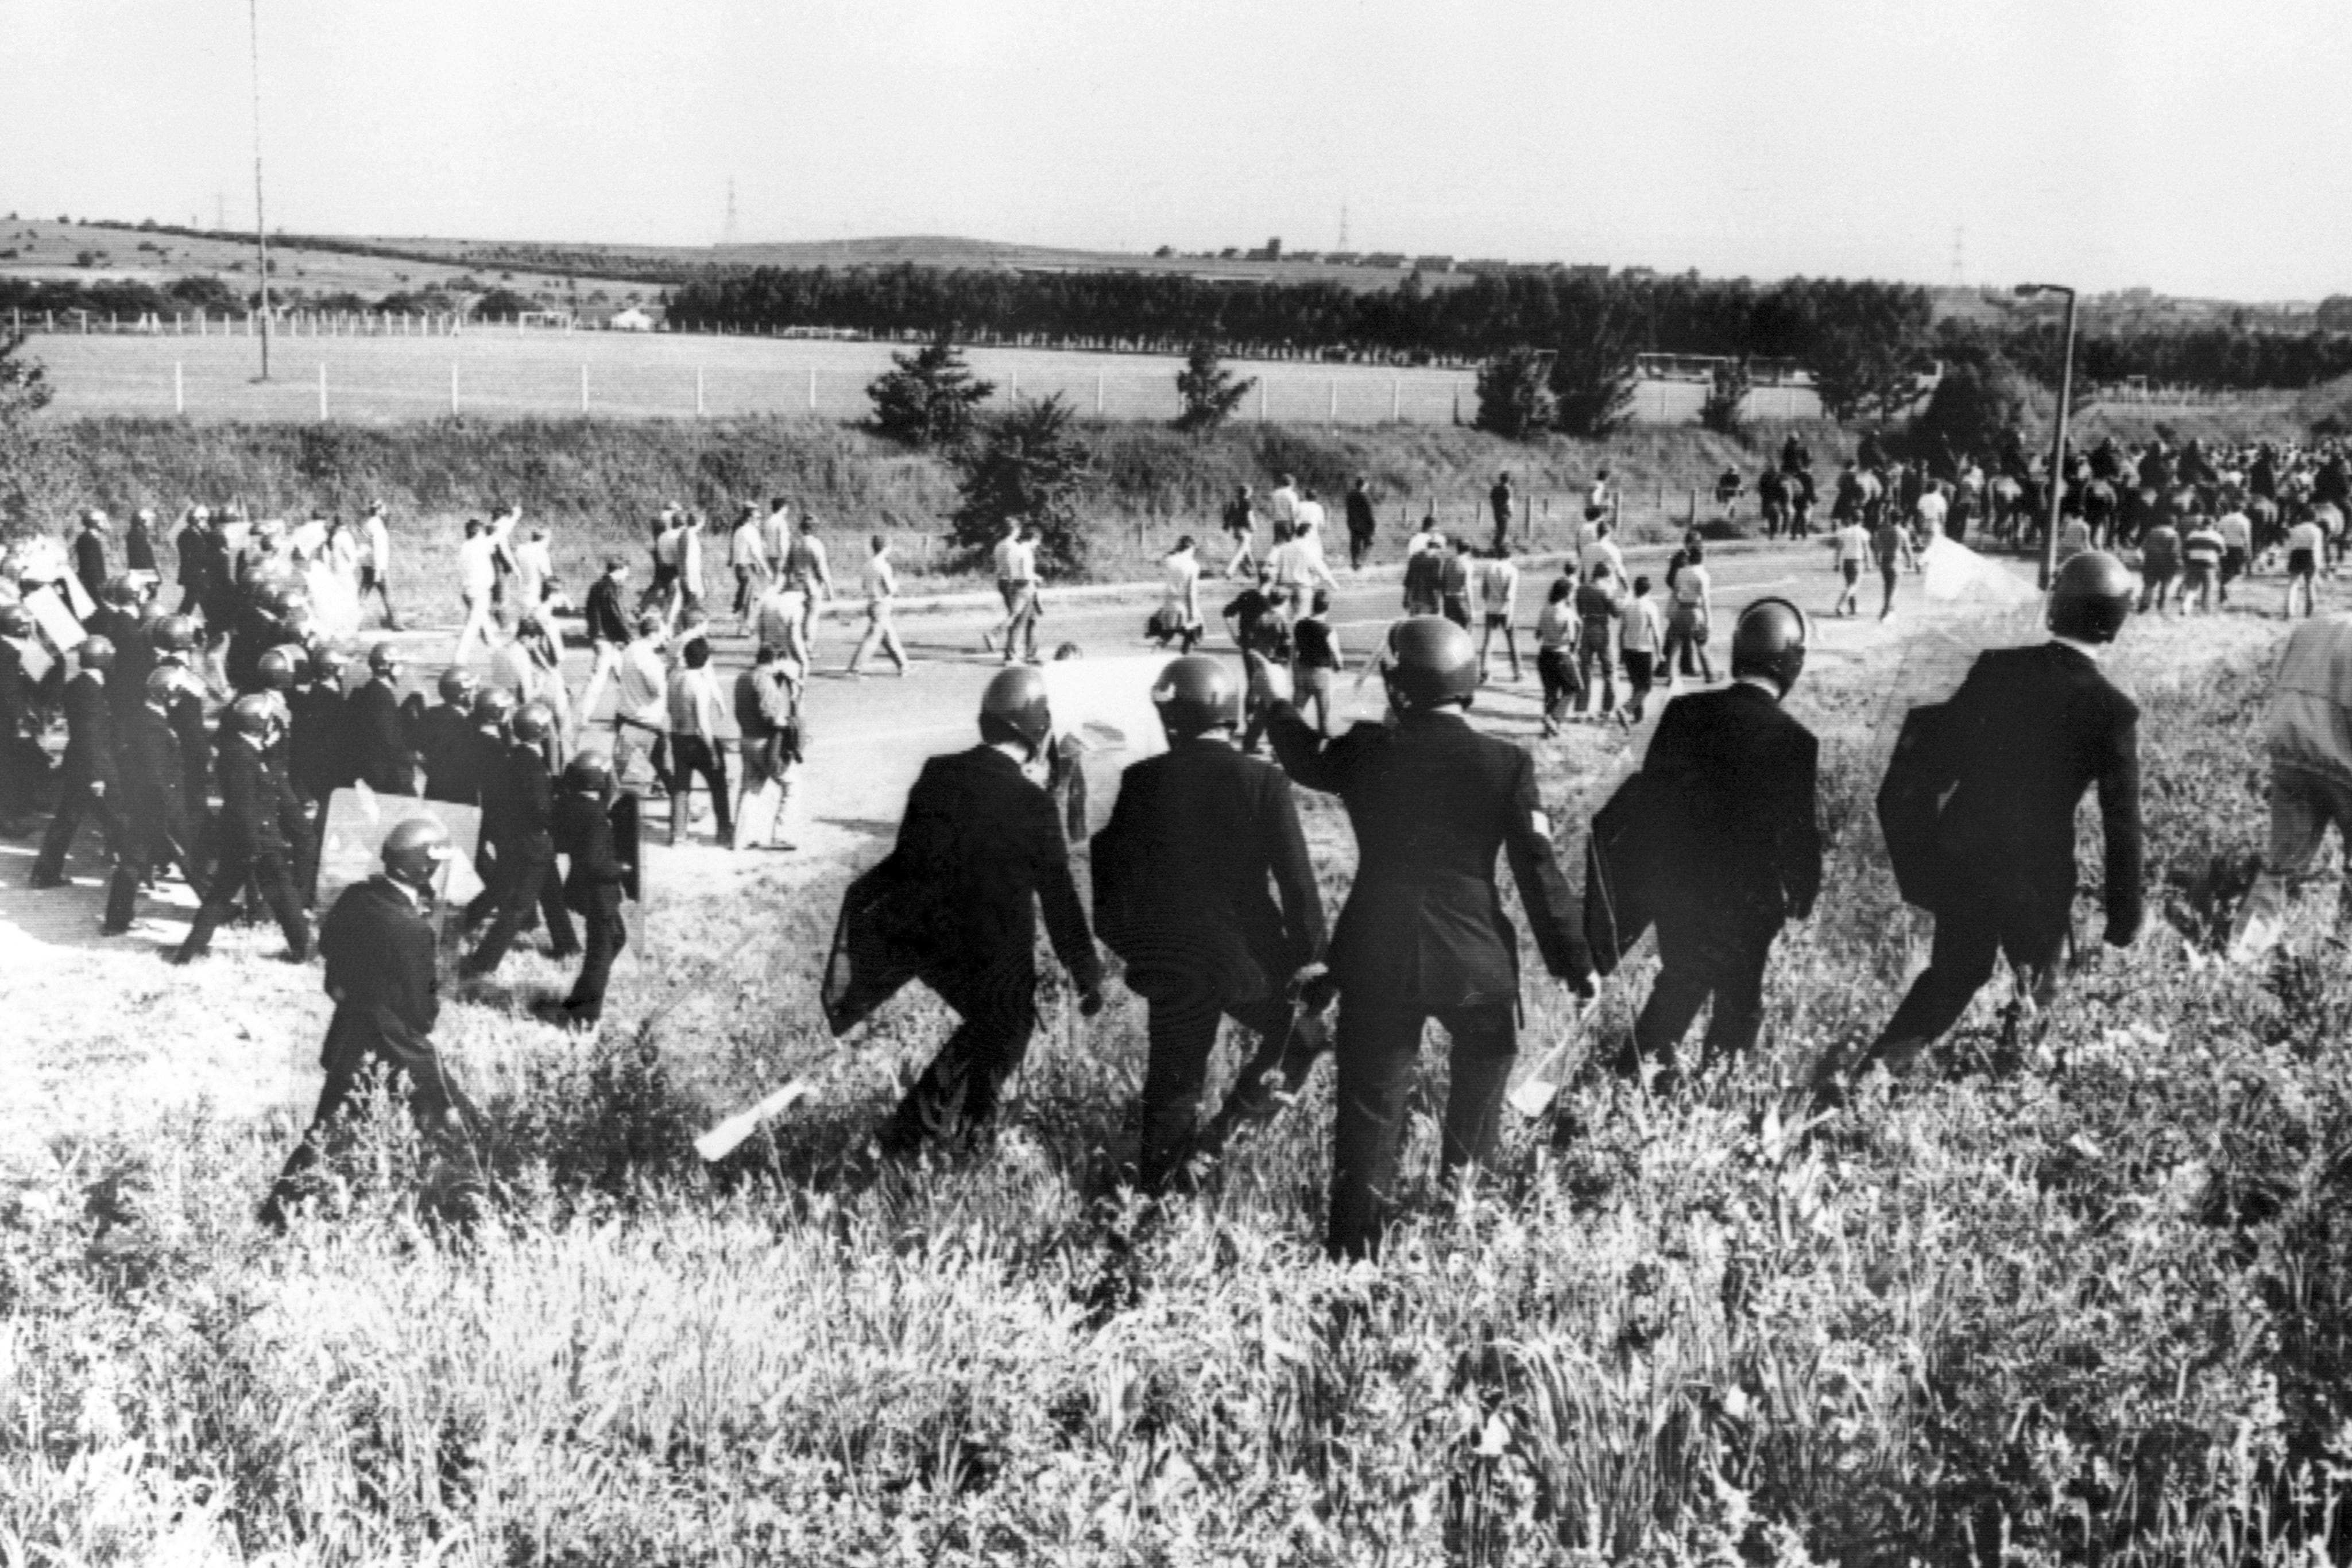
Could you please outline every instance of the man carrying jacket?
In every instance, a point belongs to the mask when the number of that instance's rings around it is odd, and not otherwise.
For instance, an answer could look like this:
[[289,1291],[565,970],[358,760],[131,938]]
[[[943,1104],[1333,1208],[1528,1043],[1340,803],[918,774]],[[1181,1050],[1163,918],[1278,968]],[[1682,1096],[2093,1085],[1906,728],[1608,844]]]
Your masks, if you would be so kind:
[[980,714],[982,745],[928,761],[912,788],[886,876],[900,889],[909,915],[898,935],[921,977],[962,1020],[877,1134],[886,1155],[912,1155],[928,1141],[959,1139],[992,1123],[1004,1084],[1020,1065],[1035,1026],[1035,933],[1040,904],[1049,935],[1089,1018],[1100,1010],[1102,969],[1070,871],[1068,847],[1051,797],[1024,771],[1045,757],[1053,726],[1042,675],[1034,669],[1018,666],[1000,672],[983,693]]
[[1762,1021],[1762,981],[1770,947],[1786,920],[1809,915],[1822,878],[1822,845],[1817,810],[1818,744],[1811,732],[1780,706],[1802,669],[1810,629],[1801,611],[1784,600],[1760,600],[1741,614],[1732,638],[1732,685],[1679,698],[1664,709],[1643,765],[1669,824],[1663,835],[1672,856],[1648,902],[1654,910],[1661,969],[1618,1068],[1631,1074],[1645,1061],[1658,1069],[1661,1091],[1675,1082],[1676,1048],[1703,1007],[1714,1004],[1702,1050],[1703,1065],[1743,1052],[1754,1044]]
[[[1444,1127],[1443,1168],[1448,1177],[1492,1154],[1515,1046],[1519,988],[1516,934],[1503,913],[1495,876],[1498,852],[1507,852],[1548,971],[1588,995],[1592,985],[1580,915],[1559,867],[1531,758],[1521,747],[1471,728],[1465,713],[1476,691],[1476,658],[1470,632],[1444,618],[1420,616],[1399,622],[1390,632],[1385,676],[1394,725],[1360,725],[1328,741],[1286,702],[1271,701],[1266,726],[1278,758],[1295,783],[1341,797],[1358,841],[1359,870],[1329,946],[1330,973],[1339,991],[1338,1107],[1328,1245],[1340,1258],[1375,1256],[1392,1201],[1405,1106],[1425,1020],[1434,1016],[1451,1039],[1451,1084]],[[1253,670],[1252,699],[1265,705],[1271,694],[1262,667]]]
[[[1921,790],[1942,801],[1932,824],[1937,929],[1930,961],[1877,1039],[1844,1075],[1850,1082],[1875,1061],[1900,1076],[1958,1019],[2004,955],[2017,976],[2021,998],[2009,1011],[2011,1028],[2054,998],[2070,940],[2076,881],[2074,816],[2084,792],[2096,786],[2104,827],[2105,939],[2113,946],[2129,946],[2144,916],[2137,706],[2102,674],[2099,663],[2132,612],[2135,580],[2119,560],[2090,550],[2067,560],[2052,584],[2047,616],[2051,642],[1981,653],[1909,766]],[[1843,1099],[1834,1057],[1816,1073],[1816,1098],[1831,1105]]]
[[1259,1036],[1260,1052],[1236,1077],[1234,1115],[1220,1115],[1204,1153],[1212,1153],[1243,1104],[1267,1098],[1261,1081],[1276,1070],[1295,1092],[1323,1043],[1320,1019],[1297,1019],[1292,978],[1320,960],[1325,941],[1324,912],[1287,779],[1278,768],[1237,751],[1234,736],[1242,720],[1240,685],[1222,663],[1206,655],[1188,655],[1169,664],[1152,694],[1171,749],[1126,769],[1111,820],[1091,848],[1097,934],[1126,961],[1125,982],[1150,1004],[1138,1185],[1155,1192],[1183,1169],[1195,1150],[1197,1109],[1221,1018],[1229,1014]]
[[446,830],[430,817],[396,822],[383,841],[383,873],[342,891],[329,912],[320,933],[325,988],[336,1005],[321,1052],[326,1077],[313,1117],[263,1205],[259,1218],[271,1229],[282,1228],[289,1207],[306,1195],[309,1174],[341,1137],[343,1112],[365,1091],[368,1070],[379,1066],[391,1075],[429,1150],[461,1169],[461,1189],[469,1192],[479,1184],[472,1135],[480,1115],[447,1073],[429,1037],[438,1017],[436,938],[431,915],[436,877],[451,852]]

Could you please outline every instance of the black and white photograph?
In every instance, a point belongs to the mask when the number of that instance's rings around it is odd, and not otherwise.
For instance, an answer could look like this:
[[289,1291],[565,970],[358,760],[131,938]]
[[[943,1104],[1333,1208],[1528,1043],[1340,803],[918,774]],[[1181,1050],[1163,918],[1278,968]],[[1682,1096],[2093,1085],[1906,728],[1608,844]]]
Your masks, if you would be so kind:
[[2352,1555],[2352,11],[2315,0],[1295,4],[723,0],[5,0],[0,145],[0,1568],[1043,1564],[1059,1568],[2321,1568]]

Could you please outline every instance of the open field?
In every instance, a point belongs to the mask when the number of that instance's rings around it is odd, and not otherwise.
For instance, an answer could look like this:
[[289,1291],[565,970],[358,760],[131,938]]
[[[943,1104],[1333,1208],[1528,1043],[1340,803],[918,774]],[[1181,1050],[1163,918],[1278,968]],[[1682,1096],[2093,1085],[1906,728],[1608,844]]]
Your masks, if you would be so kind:
[[[1779,1084],[1884,1018],[1924,927],[1895,901],[1867,814],[1872,758],[1917,621],[1812,673],[1791,706],[1823,735],[1830,881],[1817,917],[1781,940],[1760,1051],[1668,1102],[1586,1084],[1555,1121],[1514,1124],[1487,1185],[1450,1194],[1432,1181],[1443,1057],[1433,1052],[1411,1126],[1403,1228],[1381,1268],[1339,1269],[1318,1255],[1328,1069],[1292,1115],[1191,1196],[1146,1208],[1115,1186],[1141,1058],[1140,1008],[1127,997],[1086,1024],[1055,986],[1002,1134],[975,1150],[871,1176],[855,1150],[947,1021],[934,1002],[905,998],[864,1040],[835,1046],[812,1020],[815,968],[846,867],[740,862],[697,849],[657,879],[659,964],[624,960],[613,1020],[595,1041],[559,1038],[518,1011],[553,969],[531,956],[446,1010],[444,1050],[489,1109],[497,1215],[462,1243],[421,1227],[393,1180],[415,1156],[389,1126],[358,1162],[345,1204],[270,1243],[248,1208],[294,1131],[320,1025],[314,975],[267,961],[275,939],[232,933],[220,960],[187,977],[70,936],[11,953],[0,1005],[44,1025],[7,1041],[13,1078],[44,1086],[37,1124],[5,1107],[0,1512],[11,1554],[94,1562],[1397,1563],[1522,1562],[2273,1563],[2338,1560],[2351,1244],[2340,1150],[2352,1141],[2352,985],[2318,940],[2330,887],[2315,890],[2279,964],[2241,975],[2194,967],[2166,926],[2077,974],[2042,1046],[2007,1080],[1980,1075],[1993,1030],[1985,1001],[1927,1078],[1805,1138],[1778,1120]],[[2184,908],[2212,857],[2260,844],[2259,714],[2276,620],[2235,614],[2129,629],[2117,664],[2144,704],[2153,906]],[[719,1169],[700,1168],[686,1143],[711,1116],[803,1070],[820,1093]],[[1580,821],[1638,742],[1587,729],[1539,752],[1546,798]],[[1309,839],[1334,900],[1353,860],[1344,817],[1309,796]],[[1623,1028],[1652,966],[1642,958],[1612,988],[1597,1040]],[[1563,998],[1529,986],[1530,1045],[1567,1027]],[[0,862],[6,904],[26,907],[13,855]]]

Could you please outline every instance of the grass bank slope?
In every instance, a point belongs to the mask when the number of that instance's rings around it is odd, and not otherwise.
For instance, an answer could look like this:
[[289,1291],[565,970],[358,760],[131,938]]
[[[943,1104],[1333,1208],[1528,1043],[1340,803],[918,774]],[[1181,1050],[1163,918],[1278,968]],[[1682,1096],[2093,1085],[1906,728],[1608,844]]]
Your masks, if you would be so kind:
[[[387,1176],[415,1159],[392,1129],[365,1145],[339,1212],[267,1243],[247,1213],[292,1132],[291,1118],[126,1111],[107,1103],[105,1061],[84,1065],[90,1116],[7,1158],[0,1260],[0,1521],[27,1560],[353,1562],[1301,1563],[1486,1562],[2280,1563],[2339,1558],[2352,1242],[2352,987],[2305,904],[2284,957],[2247,974],[2194,967],[2165,930],[2080,972],[2012,1076],[1981,1075],[1996,1030],[1984,1002],[1920,1082],[1803,1140],[1776,1116],[1780,1083],[1885,1019],[1923,929],[1895,898],[1867,814],[1877,744],[1902,649],[1801,687],[1796,706],[1823,735],[1831,870],[1820,912],[1776,953],[1760,1051],[1667,1103],[1595,1085],[1569,1094],[1560,1124],[1513,1124],[1489,1185],[1464,1194],[1433,1184],[1440,1058],[1414,1097],[1396,1243],[1380,1270],[1335,1268],[1316,1250],[1330,1107],[1327,1085],[1192,1196],[1147,1212],[1114,1186],[1143,1053],[1141,1009],[1124,994],[1092,1025],[1052,988],[1013,1109],[991,1145],[866,1179],[847,1157],[950,1019],[912,994],[855,1047],[829,1042],[814,1015],[816,973],[842,876],[688,892],[664,913],[659,966],[624,965],[611,1030],[592,1045],[531,1025],[518,994],[556,977],[537,958],[445,1015],[445,1049],[489,1110],[497,1217],[463,1245],[420,1227]],[[2143,700],[2153,904],[2191,911],[2213,858],[2261,844],[2260,719],[2272,626],[2236,617],[2129,629],[2118,664]],[[713,1171],[690,1155],[693,1130],[798,1071],[822,1074],[818,1097]],[[163,981],[92,1019],[93,1039],[172,1040],[190,1004]],[[1543,755],[1549,798],[1611,777],[1622,742],[1591,735]],[[1343,817],[1307,797],[1314,852],[1334,898],[1353,861]],[[249,1021],[292,1053],[315,1044],[316,1018],[254,1008]],[[1651,971],[1643,959],[1612,994],[1600,1039],[1623,1028]],[[1567,1027],[1555,990],[1531,988],[1530,1044]],[[219,968],[263,976],[257,945],[232,939]],[[77,1036],[42,1048],[67,1072],[91,1049]]]

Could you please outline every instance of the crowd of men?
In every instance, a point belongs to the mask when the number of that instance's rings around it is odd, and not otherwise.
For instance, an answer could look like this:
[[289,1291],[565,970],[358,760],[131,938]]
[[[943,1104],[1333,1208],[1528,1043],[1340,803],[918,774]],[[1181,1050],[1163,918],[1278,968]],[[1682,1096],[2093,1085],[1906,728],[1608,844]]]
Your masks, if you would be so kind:
[[[979,746],[926,765],[888,857],[853,889],[825,982],[829,1017],[845,1028],[911,977],[937,991],[960,1023],[877,1135],[888,1155],[985,1129],[1035,1029],[1038,913],[1089,1017],[1101,1006],[1107,946],[1150,1012],[1136,1181],[1151,1191],[1196,1179],[1223,1147],[1292,1101],[1322,1054],[1335,1057],[1338,1097],[1328,1242],[1342,1257],[1373,1254],[1391,1217],[1406,1097],[1425,1023],[1439,1022],[1452,1054],[1442,1163],[1450,1176],[1490,1155],[1517,1053],[1522,977],[1496,878],[1507,859],[1545,969],[1580,999],[1653,928],[1662,966],[1630,1034],[1594,1061],[1658,1092],[1681,1077],[1680,1043],[1705,1012],[1702,1064],[1754,1046],[1772,946],[1822,889],[1816,742],[1781,704],[1802,673],[1812,628],[1787,600],[1750,604],[1730,627],[1727,683],[1716,683],[1706,545],[1694,534],[1665,570],[1665,602],[1627,570],[1597,493],[1583,549],[1550,591],[1535,629],[1547,734],[1576,712],[1636,720],[1657,676],[1695,673],[1706,688],[1666,707],[1638,773],[1591,821],[1580,894],[1572,888],[1528,752],[1465,722],[1498,654],[1520,675],[1507,478],[1496,484],[1497,539],[1479,549],[1426,522],[1407,546],[1403,616],[1372,653],[1390,721],[1335,727],[1329,678],[1341,665],[1314,492],[1283,485],[1273,549],[1235,538],[1243,591],[1225,612],[1243,669],[1198,653],[1200,561],[1190,538],[1171,552],[1155,633],[1182,645],[1152,692],[1170,749],[1130,768],[1092,854],[1092,916],[1075,891],[1066,811],[1049,789],[1054,722],[1034,657],[1035,566],[1017,528],[997,552],[1006,665],[981,702]],[[832,571],[813,521],[742,516],[730,546],[738,615],[757,649],[729,699],[713,671],[695,518],[668,513],[653,528],[653,581],[636,593],[618,556],[584,596],[593,665],[583,699],[550,698],[529,657],[470,674],[472,644],[527,648],[539,621],[554,688],[563,688],[545,559],[518,567],[513,509],[471,526],[461,568],[467,624],[426,704],[388,640],[352,670],[318,629],[305,590],[320,543],[257,524],[235,549],[214,519],[192,516],[179,541],[181,605],[162,610],[152,567],[114,569],[102,520],[74,541],[71,575],[97,601],[70,655],[32,669],[33,609],[0,599],[0,818],[22,826],[45,796],[51,820],[32,880],[55,887],[85,821],[100,825],[114,863],[103,929],[129,930],[143,887],[174,870],[201,900],[177,961],[200,959],[224,919],[267,909],[295,960],[310,955],[323,814],[346,786],[474,808],[481,826],[462,978],[489,975],[534,923],[580,975],[550,1019],[593,1024],[624,935],[636,797],[621,780],[643,758],[678,821],[698,780],[709,789],[722,840],[746,842],[725,756],[772,805],[753,835],[782,835],[806,741],[800,700]],[[2106,528],[2065,559],[2048,601],[2049,643],[1983,655],[1952,700],[1913,716],[1879,798],[1904,894],[1937,918],[1932,961],[1865,1051],[1816,1064],[1814,1100],[1835,1109],[1865,1067],[1906,1073],[2006,958],[2021,980],[2004,1038],[2013,1041],[2054,994],[2072,938],[2074,807],[2095,789],[2105,825],[2106,940],[2127,945],[2141,925],[2137,708],[2099,670],[2106,647],[2162,580],[2145,562],[2165,517]],[[427,1134],[461,1146],[474,1113],[435,1055],[434,902],[455,847],[437,819],[411,819],[383,839],[381,873],[337,899],[316,937],[337,1007],[319,1113],[266,1209],[282,1218],[372,1065],[394,1068]],[[1335,920],[1327,916],[1296,811],[1297,788],[1336,796],[1356,833],[1357,873]],[[867,624],[850,667],[878,653],[908,668],[889,619],[896,578],[878,538],[866,568]],[[1223,1019],[1254,1033],[1259,1045],[1205,1123],[1199,1111]],[[2293,455],[2270,483],[2319,491],[2333,456]],[[579,736],[609,684],[614,695],[611,755]],[[63,712],[68,740],[55,766],[32,740],[40,711]],[[2141,574],[2101,547],[2140,548]],[[861,1004],[835,1007],[845,971]]]

